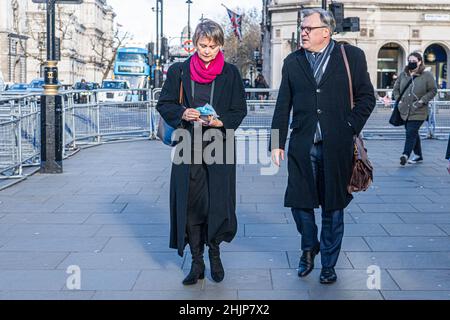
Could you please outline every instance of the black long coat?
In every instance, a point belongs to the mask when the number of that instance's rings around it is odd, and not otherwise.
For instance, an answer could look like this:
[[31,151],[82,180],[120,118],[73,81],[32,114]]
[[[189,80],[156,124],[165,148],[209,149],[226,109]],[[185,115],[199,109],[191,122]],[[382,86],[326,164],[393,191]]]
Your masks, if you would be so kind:
[[352,167],[353,135],[360,133],[376,104],[373,87],[369,77],[365,55],[359,48],[349,45],[345,46],[352,76],[355,107],[351,112],[351,107],[348,78],[340,46],[336,45],[332,52],[326,70],[318,86],[314,78],[312,70],[306,58],[305,50],[301,49],[291,54],[285,59],[282,71],[282,79],[272,124],[272,129],[279,129],[279,148],[284,149],[287,138],[290,112],[293,109],[293,119],[290,127],[292,131],[288,151],[288,184],[285,196],[285,206],[289,207],[309,209],[318,207],[320,203],[315,187],[310,157],[310,153],[316,128],[317,121],[320,122],[323,138],[324,171],[325,181],[325,194],[322,206],[324,210],[336,210],[345,208],[352,201],[352,196],[347,191],[347,185],[351,176]]
[[[214,239],[219,242],[224,241],[230,242],[234,237],[237,231],[236,208],[236,167],[234,163],[229,164],[225,160],[223,164],[215,164],[207,165],[209,187],[208,241]],[[235,66],[225,63],[222,73],[215,79],[214,107],[224,125],[222,131],[229,129],[236,130],[248,112],[245,97],[245,91],[240,73]],[[168,124],[175,128],[183,127],[193,133],[193,125],[181,119],[185,109],[178,104],[181,79],[183,84],[184,102],[186,108],[193,106],[190,73],[190,58],[182,63],[176,63],[169,68],[166,81],[162,89],[157,106],[157,110]],[[190,168],[190,164],[172,164],[170,188],[170,247],[178,250],[179,255],[182,256],[186,242],[186,227]],[[228,151],[224,140],[224,159]]]

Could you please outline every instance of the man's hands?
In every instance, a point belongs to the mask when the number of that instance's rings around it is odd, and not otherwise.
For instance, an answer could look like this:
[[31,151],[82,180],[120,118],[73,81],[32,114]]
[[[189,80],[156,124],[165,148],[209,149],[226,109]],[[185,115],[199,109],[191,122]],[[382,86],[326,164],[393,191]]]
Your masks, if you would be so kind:
[[273,149],[271,153],[273,163],[274,162],[279,168],[280,164],[280,157],[284,162],[284,150],[282,149]]

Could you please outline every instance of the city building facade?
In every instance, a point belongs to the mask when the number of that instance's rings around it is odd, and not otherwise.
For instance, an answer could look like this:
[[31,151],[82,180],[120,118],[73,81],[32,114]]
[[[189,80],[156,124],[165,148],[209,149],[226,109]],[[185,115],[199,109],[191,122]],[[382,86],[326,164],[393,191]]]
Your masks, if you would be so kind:
[[[59,80],[64,84],[72,84],[84,78],[88,81],[101,82],[104,73],[105,57],[110,57],[112,53],[112,45],[114,34],[114,22],[115,14],[112,8],[108,6],[106,0],[84,0],[81,5],[56,5],[56,36],[60,41],[60,56],[58,64],[59,72]],[[47,59],[46,54],[46,5],[34,3],[28,0],[0,0],[0,68],[7,82],[29,82],[33,79],[42,77],[44,64]]]
[[[447,70],[450,54],[450,2],[446,0],[357,0],[341,0],[336,2],[344,3],[345,17],[360,17],[360,31],[342,33],[332,36],[336,41],[349,43],[362,49],[366,54],[370,76],[374,86],[381,89],[392,88],[396,74],[402,71],[406,63],[408,54],[414,51],[420,51],[424,56],[426,66],[433,72],[440,88],[447,88],[449,77]],[[278,87],[281,80],[281,69],[284,58],[296,48],[297,30],[299,22],[298,11],[304,8],[321,7],[323,0],[304,1],[282,0],[263,0],[263,50],[264,66],[263,73],[270,82],[272,87]]]

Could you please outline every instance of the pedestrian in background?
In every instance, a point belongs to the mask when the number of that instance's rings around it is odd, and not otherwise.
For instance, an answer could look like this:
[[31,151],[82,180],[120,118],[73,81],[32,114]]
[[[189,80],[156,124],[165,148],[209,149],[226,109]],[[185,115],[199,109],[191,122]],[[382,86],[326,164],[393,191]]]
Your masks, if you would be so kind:
[[[255,80],[255,88],[260,89],[265,89],[269,88],[269,86],[266,81],[263,75],[262,74],[258,74],[257,78]],[[259,100],[267,100],[269,95],[268,92],[259,92],[261,93],[257,93],[258,99]]]
[[[425,71],[422,55],[417,52],[413,52],[408,57],[408,64],[395,82],[393,94],[395,97],[399,97],[403,91],[404,93],[398,105],[398,109],[401,117],[405,122],[406,138],[403,152],[400,158],[400,163],[403,167],[407,162],[411,164],[417,163],[423,161],[423,156],[419,131],[420,128],[429,115],[429,110],[428,106],[430,101],[434,98],[437,93],[437,86],[433,75],[430,71]],[[414,151],[414,157],[410,158],[412,151]]]
[[[193,142],[190,163],[172,164],[170,187],[170,247],[178,250],[178,254],[182,257],[185,246],[189,243],[192,259],[190,272],[183,281],[183,285],[191,285],[204,278],[205,265],[203,258],[205,243],[209,248],[208,252],[212,279],[217,282],[222,281],[225,275],[220,256],[220,245],[222,241],[231,242],[237,231],[236,206],[236,163],[227,163],[227,153],[234,151],[227,149],[228,143],[223,143],[224,149],[222,163],[205,164],[203,153],[209,142],[197,144],[193,140],[194,128],[206,132],[213,129],[223,131],[223,139],[229,139],[229,129],[236,130],[246,115],[247,111],[243,81],[237,68],[233,65],[225,62],[222,50],[224,43],[224,32],[218,23],[206,19],[196,27],[193,40],[197,52],[184,62],[175,64],[170,67],[157,106],[157,110],[166,122],[174,128],[183,128],[188,131]],[[205,123],[200,118],[200,113],[196,108],[211,105],[219,116]],[[179,104],[180,88],[182,91],[184,106]],[[197,158],[194,154],[200,155],[200,164],[193,161]]]

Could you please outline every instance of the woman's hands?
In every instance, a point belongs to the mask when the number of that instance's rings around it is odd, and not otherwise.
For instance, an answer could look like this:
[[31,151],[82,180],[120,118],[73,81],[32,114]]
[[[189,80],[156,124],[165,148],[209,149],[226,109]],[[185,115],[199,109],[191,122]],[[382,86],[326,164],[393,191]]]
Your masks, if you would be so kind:
[[187,108],[183,114],[182,119],[186,121],[198,121],[200,116],[200,112],[192,108]]
[[203,124],[205,126],[213,127],[218,128],[223,127],[223,125],[222,121],[221,121],[217,119],[214,119],[210,121]]
[[218,128],[223,127],[223,125],[222,121],[213,118],[211,121],[206,121],[201,119],[200,117],[200,113],[198,110],[191,108],[187,108],[184,112],[182,118],[183,120],[188,121],[194,121],[199,122],[204,126],[214,127]]

